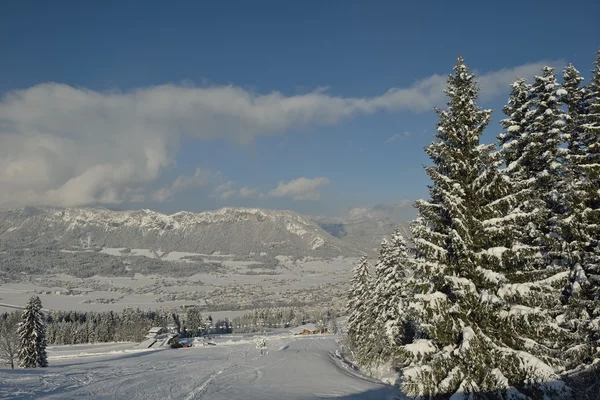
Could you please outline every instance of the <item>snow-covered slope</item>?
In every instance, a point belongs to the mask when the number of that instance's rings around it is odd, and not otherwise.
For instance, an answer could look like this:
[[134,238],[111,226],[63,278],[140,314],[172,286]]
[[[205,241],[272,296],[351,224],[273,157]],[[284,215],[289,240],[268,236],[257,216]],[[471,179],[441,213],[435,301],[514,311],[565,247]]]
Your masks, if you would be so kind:
[[350,256],[358,254],[355,247],[332,236],[308,218],[293,212],[243,208],[225,208],[215,211],[198,213],[182,212],[166,215],[149,210],[127,211],[113,211],[102,208],[24,208],[0,212],[0,241],[12,248],[29,248],[49,244],[56,245],[62,249],[137,248],[158,250],[162,253],[174,251],[207,254],[217,253],[244,256],[263,252],[272,256],[279,255],[325,257]]
[[134,399],[276,400],[344,399],[349,400],[391,400],[401,395],[397,389],[365,378],[336,361],[331,355],[337,346],[333,337],[268,337],[269,354],[261,358],[252,337],[235,343],[221,343],[217,345],[197,348],[130,352],[124,351],[98,357],[51,358],[50,368],[22,370],[0,370],[0,398],[13,399],[78,399],[82,398],[103,399]]

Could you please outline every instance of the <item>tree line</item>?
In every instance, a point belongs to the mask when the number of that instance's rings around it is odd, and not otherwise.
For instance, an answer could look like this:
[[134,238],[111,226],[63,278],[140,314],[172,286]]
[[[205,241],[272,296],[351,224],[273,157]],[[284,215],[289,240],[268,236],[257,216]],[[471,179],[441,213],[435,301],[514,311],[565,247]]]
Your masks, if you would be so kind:
[[263,331],[264,329],[285,328],[293,328],[308,323],[313,323],[320,328],[326,328],[334,334],[337,330],[336,318],[339,316],[339,312],[330,308],[315,308],[311,309],[290,307],[282,307],[280,308],[265,308],[252,310],[242,316],[232,317],[231,322],[234,331],[238,333],[246,333]]
[[445,109],[435,109],[439,119],[434,139],[425,149],[432,162],[425,170],[430,179],[428,199],[414,202],[418,215],[411,225],[412,238],[409,243],[398,231],[381,245],[379,256],[373,268],[364,256],[355,267],[348,298],[348,339],[355,361],[367,370],[386,365],[398,372],[400,386],[407,395],[423,399],[597,399],[600,386],[600,196],[600,50],[587,85],[573,64],[563,69],[561,83],[554,68],[546,67],[530,83],[519,77],[512,85],[496,144],[482,144],[479,139],[490,123],[492,112],[477,105],[479,89],[476,78],[460,57],[444,89],[449,101]]
[[[258,332],[267,329],[295,327],[312,321],[321,327],[328,327],[332,332],[337,330],[335,319],[339,314],[333,310],[316,308],[308,310],[294,307],[270,308],[251,310],[243,315],[232,318],[213,319],[211,313],[202,313],[199,307],[190,307],[181,312],[163,309],[157,310],[142,310],[138,308],[127,308],[120,312],[109,311],[103,312],[83,311],[51,311],[42,313],[40,302],[37,311],[44,330],[44,341],[49,345],[67,345],[123,341],[142,342],[151,327],[158,326],[164,327],[173,326],[181,337],[196,337],[204,335]],[[19,327],[23,320],[25,312],[19,310],[9,313],[0,313],[0,361],[13,367],[18,359]]]

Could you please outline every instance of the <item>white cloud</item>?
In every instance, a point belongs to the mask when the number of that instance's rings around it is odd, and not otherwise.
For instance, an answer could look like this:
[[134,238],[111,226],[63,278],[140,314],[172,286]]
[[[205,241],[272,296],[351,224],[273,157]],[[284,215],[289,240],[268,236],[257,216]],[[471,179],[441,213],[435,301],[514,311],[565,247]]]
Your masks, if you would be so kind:
[[194,175],[188,176],[181,175],[174,180],[170,186],[158,189],[153,192],[151,197],[154,201],[163,202],[170,201],[178,193],[191,189],[205,186],[208,182],[208,177],[209,173],[205,172],[198,168],[197,168]]
[[291,180],[288,182],[280,181],[277,187],[269,192],[267,196],[274,197],[290,197],[295,200],[318,200],[320,197],[319,189],[330,184],[329,178],[321,177],[310,178],[302,177]]
[[376,218],[398,220],[403,220],[403,218],[406,214],[407,210],[412,211],[412,205],[413,201],[407,199],[403,199],[396,203],[386,204],[378,204],[371,208],[363,207],[349,209],[347,215],[349,219],[359,220],[365,218]]
[[258,191],[256,188],[242,187],[239,191],[239,196],[248,198],[255,197],[258,195]]
[[236,182],[230,181],[228,181],[216,187],[215,190],[216,193],[221,193],[232,189],[235,183]]
[[385,143],[392,143],[408,137],[410,136],[410,133],[408,132],[404,132],[402,133],[398,133],[393,135],[386,139]]
[[229,190],[224,192],[219,195],[219,198],[223,199],[227,199],[231,197],[236,194],[236,190]]
[[504,68],[500,70],[488,72],[480,76],[475,69],[476,76],[479,76],[478,81],[481,88],[480,97],[484,100],[488,100],[504,93],[509,92],[511,83],[515,82],[515,77],[519,76],[532,82],[534,76],[543,74],[541,70],[544,66],[556,66],[564,65],[564,61],[544,61],[542,62],[532,63],[510,68]]
[[237,191],[234,188],[234,184],[236,183],[232,181],[228,181],[228,182],[222,184],[216,187],[213,192],[212,196],[215,197],[222,199],[227,199],[231,197],[236,194]]
[[[180,142],[182,138],[207,140],[221,138],[240,143],[250,142],[259,136],[278,135],[291,128],[317,124],[333,124],[359,114],[371,114],[382,111],[394,112],[404,110],[418,112],[430,110],[433,105],[443,105],[446,76],[433,75],[405,88],[394,88],[378,96],[364,98],[342,97],[329,94],[323,89],[300,95],[287,96],[277,91],[266,94],[259,94],[234,86],[200,88],[189,85],[161,85],[124,92],[101,92],[55,83],[46,83],[9,93],[0,100],[0,206],[20,206],[30,204],[73,206],[98,202],[117,203],[142,200],[142,188],[157,179],[166,168],[174,165]],[[539,72],[544,63],[534,63],[484,74],[480,78],[482,98],[490,98],[507,91],[517,74],[527,77]]]
[[235,182],[231,181],[228,181],[216,187],[213,191],[212,197],[223,199],[227,199],[236,196],[248,198],[253,197],[257,197],[264,198],[264,196],[258,192],[257,188],[251,188],[246,186],[241,188],[238,191],[235,187]]

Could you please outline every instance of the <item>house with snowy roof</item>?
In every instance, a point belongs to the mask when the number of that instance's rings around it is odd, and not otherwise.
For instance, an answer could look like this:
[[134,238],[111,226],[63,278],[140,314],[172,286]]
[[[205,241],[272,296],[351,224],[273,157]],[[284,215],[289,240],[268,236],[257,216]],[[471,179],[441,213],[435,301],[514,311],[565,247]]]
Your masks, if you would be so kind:
[[310,324],[305,324],[301,326],[290,329],[290,333],[291,332],[295,335],[302,335],[321,334],[328,333],[328,329],[326,328],[320,328],[315,325],[316,324],[308,323]]
[[164,327],[152,327],[149,331],[147,335],[145,336],[146,340],[139,344],[138,347],[147,348],[165,347],[177,342],[179,335],[177,332],[173,332],[169,329]]
[[146,338],[151,339],[153,339],[159,336],[160,335],[167,333],[169,331],[165,328],[163,327],[152,327],[146,336]]

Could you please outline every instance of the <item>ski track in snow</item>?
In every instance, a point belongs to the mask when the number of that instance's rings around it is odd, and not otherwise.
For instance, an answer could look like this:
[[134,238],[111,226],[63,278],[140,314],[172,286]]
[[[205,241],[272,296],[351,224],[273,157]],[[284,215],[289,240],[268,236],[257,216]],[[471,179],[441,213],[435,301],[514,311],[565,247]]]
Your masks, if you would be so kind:
[[334,336],[294,337],[286,336],[267,337],[270,353],[262,358],[254,343],[231,344],[194,348],[170,349],[112,354],[90,357],[79,357],[75,353],[71,359],[61,357],[52,361],[50,367],[42,369],[14,370],[0,369],[0,398],[17,400],[32,399],[120,399],[135,400],[139,399],[224,400],[307,400],[316,399],[383,400],[402,399],[397,389],[380,383],[349,370],[338,358],[332,355],[337,346]]

